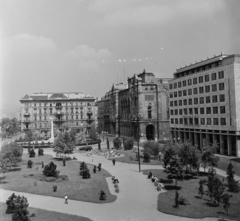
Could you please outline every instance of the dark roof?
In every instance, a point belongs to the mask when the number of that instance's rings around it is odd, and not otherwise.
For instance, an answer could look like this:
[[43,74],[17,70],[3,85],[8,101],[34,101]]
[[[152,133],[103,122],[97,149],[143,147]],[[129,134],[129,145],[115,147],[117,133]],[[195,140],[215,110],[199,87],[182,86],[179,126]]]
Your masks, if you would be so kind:
[[61,93],[57,93],[55,94],[54,94],[50,97],[48,98],[50,99],[63,98],[68,98],[68,97]]
[[32,96],[30,97],[34,100],[47,100],[48,98],[48,96],[46,95],[41,95],[37,96]]
[[25,99],[29,99],[29,96],[26,94],[22,99],[22,100]]

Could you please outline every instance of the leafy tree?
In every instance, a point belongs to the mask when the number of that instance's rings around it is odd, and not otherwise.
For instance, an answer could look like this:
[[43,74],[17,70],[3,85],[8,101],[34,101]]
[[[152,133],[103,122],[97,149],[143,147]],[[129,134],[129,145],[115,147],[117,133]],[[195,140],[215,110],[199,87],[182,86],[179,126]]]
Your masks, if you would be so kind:
[[9,119],[11,118],[3,118],[0,123],[1,130],[3,134],[3,137],[12,136],[20,132],[21,130],[21,125],[20,121],[15,118]]
[[98,133],[99,134],[101,134],[103,130],[102,129],[99,125],[96,130]]
[[121,148],[122,141],[121,140],[119,137],[115,137],[113,140],[113,144],[114,146],[117,150]]
[[44,175],[48,177],[55,177],[57,178],[59,174],[59,171],[57,169],[57,165],[52,162],[48,163],[50,164],[45,165],[43,172]]
[[27,164],[27,168],[32,168],[33,162],[32,160],[28,160]]
[[22,198],[19,194],[18,196],[13,193],[8,199],[6,202],[7,205],[6,214],[12,214],[18,211],[18,210],[27,209],[27,208],[29,205],[26,197],[22,196]]
[[82,177],[82,178],[86,179],[91,177],[89,170],[85,162],[82,162],[80,165],[80,174]]
[[227,193],[226,193],[222,195],[222,201],[223,207],[226,211],[227,216],[228,214],[228,210],[230,206],[230,198],[233,196]]
[[90,130],[89,131],[89,138],[93,140],[99,140],[99,136],[95,127],[96,126],[91,126]]
[[73,142],[75,143],[76,141],[76,136],[77,132],[76,129],[72,128],[71,127],[70,133],[71,134],[69,134],[72,141]]
[[29,151],[29,156],[30,158],[34,158],[35,156],[35,152],[33,148],[32,147]]
[[144,152],[148,152],[147,153],[156,157],[158,156],[160,149],[160,147],[158,143],[154,141],[147,141],[143,143]]
[[150,156],[148,152],[144,152],[143,157],[144,160],[142,161],[147,163],[150,162]]
[[106,198],[106,194],[102,189],[99,194],[100,196],[100,200],[105,200]]
[[210,168],[208,171],[208,178],[205,182],[208,189],[207,194],[210,198],[212,202],[213,193],[214,179],[216,175],[216,170],[214,168]]
[[198,191],[198,195],[202,196],[200,197],[202,198],[204,194],[204,180],[200,180],[199,183]]
[[164,164],[164,168],[167,168],[168,164],[169,164],[170,160],[174,158],[175,155],[176,157],[176,152],[171,147],[165,150],[163,160]]
[[213,184],[213,191],[212,195],[215,202],[217,202],[218,207],[220,202],[222,200],[223,194],[225,190],[225,186],[223,185],[221,181],[218,177],[214,177]]
[[26,141],[30,141],[34,140],[32,131],[29,131],[25,132],[25,135],[24,140]]
[[178,180],[182,180],[183,178],[183,171],[180,159],[177,155],[175,155],[169,160],[168,167],[167,166],[166,171],[168,175],[168,179],[175,179],[175,186],[177,186],[177,182]]
[[44,154],[44,150],[41,148],[38,149],[38,154],[39,156],[43,156]]
[[124,139],[123,146],[124,146],[124,150],[131,150],[133,148],[134,144],[134,139],[131,137]]
[[235,171],[233,171],[233,166],[231,163],[228,165],[227,172],[227,176],[228,188],[230,192],[239,192],[239,188],[240,189],[238,182],[239,184],[239,181],[236,181],[234,178]]

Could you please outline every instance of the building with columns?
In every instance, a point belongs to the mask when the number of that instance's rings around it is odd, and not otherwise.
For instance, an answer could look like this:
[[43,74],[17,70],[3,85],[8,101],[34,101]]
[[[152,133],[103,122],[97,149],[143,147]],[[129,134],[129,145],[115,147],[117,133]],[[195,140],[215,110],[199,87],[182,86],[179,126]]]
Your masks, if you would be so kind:
[[99,123],[104,131],[117,136],[128,137],[133,137],[137,140],[139,135],[141,140],[151,140],[168,139],[170,138],[169,115],[169,110],[168,103],[169,103],[168,84],[169,78],[156,78],[153,73],[148,73],[144,70],[143,72],[128,79],[127,85],[122,84],[114,85],[98,103],[99,111],[98,117]]
[[210,143],[217,142],[219,146],[218,153],[226,155],[240,156],[240,112],[238,111],[240,108],[240,55],[230,55],[223,54],[177,69],[174,74],[174,78],[169,83],[170,107],[170,125],[172,136],[176,142],[180,140],[183,141],[190,140],[192,143],[202,147],[204,139]]
[[38,130],[42,132],[50,131],[51,121],[50,123],[50,118],[53,118],[54,128],[61,130],[68,127],[74,128],[78,131],[85,131],[93,125],[97,125],[97,120],[98,110],[96,104],[96,99],[90,95],[87,95],[80,92],[68,92],[64,93],[35,93],[31,95],[26,95],[20,100],[21,104],[21,127],[23,131],[31,130],[32,131]]

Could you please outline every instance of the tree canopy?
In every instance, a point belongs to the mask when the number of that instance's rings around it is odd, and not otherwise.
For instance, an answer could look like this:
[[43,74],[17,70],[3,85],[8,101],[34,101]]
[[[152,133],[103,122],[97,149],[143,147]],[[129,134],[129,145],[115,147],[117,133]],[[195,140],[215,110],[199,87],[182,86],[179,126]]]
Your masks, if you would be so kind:
[[0,123],[1,130],[3,134],[3,137],[9,136],[13,136],[14,135],[21,131],[21,125],[20,121],[16,118],[11,118],[13,119],[7,118],[3,118]]

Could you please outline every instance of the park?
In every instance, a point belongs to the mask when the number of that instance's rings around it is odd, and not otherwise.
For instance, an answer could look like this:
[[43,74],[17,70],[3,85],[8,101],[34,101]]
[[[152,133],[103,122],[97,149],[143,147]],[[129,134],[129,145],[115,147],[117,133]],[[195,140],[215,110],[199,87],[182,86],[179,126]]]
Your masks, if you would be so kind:
[[[78,134],[68,131],[55,133],[55,142],[48,147],[44,143],[22,142],[24,137],[14,142],[2,144],[1,153],[1,210],[4,220],[89,220],[191,220],[199,219],[208,220],[226,219],[235,220],[240,218],[239,204],[240,206],[239,176],[234,175],[234,167],[237,163],[233,160],[224,171],[217,168],[219,158],[214,154],[218,144],[210,144],[206,142],[205,149],[201,151],[189,142],[176,144],[169,142],[163,146],[153,141],[148,141],[141,144],[143,151],[142,157],[133,151],[134,143],[133,138],[116,138],[109,136],[96,136],[96,130],[92,128],[89,136],[98,142],[93,142]],[[13,203],[18,201],[24,204],[19,208]],[[68,204],[65,203],[64,196],[68,196]],[[140,162],[141,168],[137,166]]]

